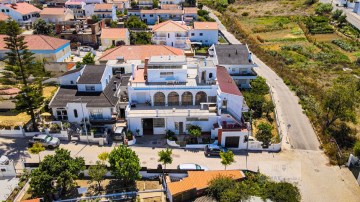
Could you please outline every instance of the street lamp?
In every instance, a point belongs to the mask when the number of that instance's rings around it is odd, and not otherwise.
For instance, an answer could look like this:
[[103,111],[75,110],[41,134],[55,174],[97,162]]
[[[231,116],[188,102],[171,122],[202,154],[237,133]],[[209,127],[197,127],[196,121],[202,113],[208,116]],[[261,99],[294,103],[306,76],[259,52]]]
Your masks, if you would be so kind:
[[252,116],[253,110],[250,109],[249,111],[250,115],[250,126],[248,130],[247,144],[246,147],[246,169],[248,169],[247,163],[248,157],[248,146],[249,138],[251,134],[252,130]]
[[80,98],[77,99],[73,101],[77,101],[80,100],[81,108],[82,112],[83,122],[85,130],[86,137],[87,139],[87,143],[89,143],[89,141],[87,129],[87,125],[86,124],[84,111],[83,106],[82,99]]

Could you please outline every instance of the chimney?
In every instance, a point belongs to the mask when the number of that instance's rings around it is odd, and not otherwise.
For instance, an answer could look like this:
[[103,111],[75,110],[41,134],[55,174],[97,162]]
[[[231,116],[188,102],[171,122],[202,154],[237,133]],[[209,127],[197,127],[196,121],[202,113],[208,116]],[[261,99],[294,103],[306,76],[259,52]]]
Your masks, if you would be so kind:
[[248,59],[249,63],[252,63],[252,54],[253,53],[249,52]]
[[132,69],[132,75],[134,81],[136,74],[135,64],[132,63],[131,65]]
[[144,71],[144,80],[146,81],[147,80],[148,70],[148,64],[149,58],[145,58]]

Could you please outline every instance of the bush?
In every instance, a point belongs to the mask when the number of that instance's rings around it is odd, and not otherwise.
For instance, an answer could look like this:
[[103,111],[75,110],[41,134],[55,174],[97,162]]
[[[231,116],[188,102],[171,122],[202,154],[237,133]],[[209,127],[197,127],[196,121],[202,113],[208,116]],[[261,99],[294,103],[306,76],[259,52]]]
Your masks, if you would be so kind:
[[315,13],[319,15],[323,15],[330,14],[333,8],[331,4],[329,3],[320,3],[320,5],[319,3],[315,9]]
[[190,125],[188,129],[189,134],[194,137],[200,137],[201,135],[201,127],[196,125]]
[[218,200],[220,200],[220,197],[222,193],[226,190],[234,188],[236,185],[235,181],[232,178],[223,176],[220,176],[210,181],[209,186],[207,190],[207,194],[212,197],[213,197]]
[[256,139],[262,142],[263,142],[263,147],[268,147],[271,142],[272,136],[272,131],[273,127],[270,124],[266,123],[261,123],[257,126],[258,130],[256,134]]
[[354,154],[356,157],[360,157],[360,141],[357,141],[354,146],[353,149]]
[[249,16],[249,12],[244,12],[240,15],[245,16]]
[[318,0],[307,0],[303,3],[307,5],[312,5],[318,2]]
[[345,41],[341,40],[332,40],[332,43],[338,46],[342,49],[348,52],[352,52],[356,50],[355,47],[354,47],[350,44]]

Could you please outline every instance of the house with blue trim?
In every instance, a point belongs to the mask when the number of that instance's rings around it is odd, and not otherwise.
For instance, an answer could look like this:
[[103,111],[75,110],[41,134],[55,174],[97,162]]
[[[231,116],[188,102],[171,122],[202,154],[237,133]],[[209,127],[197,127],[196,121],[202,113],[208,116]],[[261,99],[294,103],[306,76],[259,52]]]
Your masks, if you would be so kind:
[[[70,45],[70,41],[68,40],[42,35],[25,35],[25,41],[27,44],[29,50],[33,53],[35,58],[40,60],[44,59],[48,62],[63,62],[70,58],[71,52]],[[6,44],[4,40],[7,35],[0,35],[0,60],[3,60],[6,55],[6,52],[8,52],[8,49],[6,49]]]

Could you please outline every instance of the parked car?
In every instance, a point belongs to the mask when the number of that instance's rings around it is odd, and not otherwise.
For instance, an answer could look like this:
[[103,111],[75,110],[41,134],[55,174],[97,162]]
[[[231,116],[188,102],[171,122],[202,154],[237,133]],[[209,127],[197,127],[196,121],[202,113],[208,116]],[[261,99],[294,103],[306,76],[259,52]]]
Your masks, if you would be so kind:
[[219,145],[215,144],[209,144],[205,146],[204,152],[205,156],[220,156],[220,152],[227,152],[228,149]]
[[119,127],[119,126],[115,128],[113,138],[114,141],[123,141],[126,134],[126,129],[123,127]]
[[31,146],[35,143],[37,142],[43,144],[41,145],[47,148],[52,149],[53,149],[59,146],[60,144],[60,140],[58,138],[50,136],[51,135],[36,134],[29,142],[29,146]]
[[198,165],[199,164],[188,163],[186,164],[181,164],[177,166],[177,169],[184,170],[202,170],[206,171],[209,170],[207,167]]

